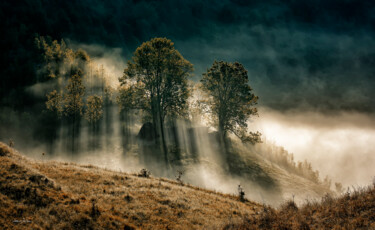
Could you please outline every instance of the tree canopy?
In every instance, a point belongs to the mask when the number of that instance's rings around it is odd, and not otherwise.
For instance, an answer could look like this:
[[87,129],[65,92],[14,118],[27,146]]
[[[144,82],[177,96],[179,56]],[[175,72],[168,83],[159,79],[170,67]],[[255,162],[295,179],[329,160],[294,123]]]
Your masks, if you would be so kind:
[[150,117],[156,129],[162,140],[165,156],[167,153],[164,132],[164,122],[167,116],[173,117],[182,116],[186,113],[188,95],[189,95],[187,79],[194,68],[191,63],[184,59],[182,55],[174,48],[174,44],[171,40],[164,38],[154,38],[149,41],[145,42],[137,48],[132,58],[127,64],[123,77],[119,79],[123,87],[120,93],[118,102],[123,102],[122,108],[129,109],[140,109],[146,112]]
[[[128,104],[128,108],[142,109],[154,114],[160,113],[160,117],[164,120],[166,116],[185,115],[188,95],[188,87],[187,79],[193,69],[192,64],[185,60],[179,52],[174,48],[174,44],[171,40],[164,38],[155,38],[149,41],[145,42],[137,48],[131,61],[128,61],[123,77],[119,79],[122,86],[127,85],[122,91],[124,96],[129,95],[137,96],[134,100],[140,100],[145,103],[134,105]],[[130,90],[135,93],[126,92]]]
[[68,79],[68,85],[66,86],[65,105],[65,111],[67,116],[73,116],[82,115],[82,111],[84,104],[82,100],[82,98],[85,92],[85,87],[82,83],[82,73],[80,70],[78,73],[73,75],[72,77]]
[[101,96],[96,95],[92,95],[87,98],[87,107],[85,113],[85,119],[91,123],[95,123],[102,118],[103,114],[103,100]]
[[203,75],[201,89],[209,95],[203,102],[208,108],[209,113],[212,115],[214,123],[218,129],[219,132],[224,139],[229,131],[239,137],[242,141],[259,142],[260,140],[260,133],[247,133],[247,122],[251,115],[258,115],[257,109],[253,106],[257,104],[258,97],[252,93],[252,89],[248,83],[248,75],[246,69],[239,62],[231,63],[220,61],[221,62],[215,61],[211,67]]

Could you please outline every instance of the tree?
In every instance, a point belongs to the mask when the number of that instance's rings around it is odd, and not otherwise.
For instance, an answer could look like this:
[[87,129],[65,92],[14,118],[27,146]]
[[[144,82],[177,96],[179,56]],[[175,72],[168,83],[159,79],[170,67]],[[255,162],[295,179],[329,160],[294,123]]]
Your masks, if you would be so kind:
[[82,115],[82,109],[84,104],[83,103],[82,98],[85,92],[85,87],[82,82],[82,71],[77,71],[79,72],[75,74],[69,78],[68,83],[66,87],[65,102],[65,112],[67,116],[72,116],[76,117],[78,115]]
[[60,126],[60,119],[63,114],[63,98],[62,94],[58,93],[56,89],[46,95],[47,97],[46,105],[47,109],[42,111],[39,118],[41,122],[37,122],[36,128],[34,136],[40,138],[44,141],[46,141],[49,153],[53,153],[55,148],[53,146],[55,141],[58,137],[58,130]]
[[100,123],[99,122],[100,120],[103,116],[103,100],[101,96],[96,95],[92,95],[87,98],[87,100],[85,112],[84,116],[87,121],[89,122],[90,126],[91,136],[93,137],[89,143],[89,148],[94,149],[98,146],[98,142],[97,139],[99,132]]
[[57,40],[51,41],[51,38],[40,36],[35,38],[35,44],[38,49],[42,52],[42,56],[44,60],[45,66],[44,71],[41,72],[49,78],[57,78],[63,75],[67,72],[67,66],[71,67],[77,57],[78,58],[80,57],[77,55],[83,56],[82,52],[77,52],[80,54],[75,54],[73,50],[68,48],[63,38],[60,43]]
[[82,77],[83,73],[79,70],[78,72],[69,78],[68,83],[66,87],[66,92],[64,96],[65,108],[65,115],[69,118],[71,119],[72,125],[72,150],[74,153],[74,146],[75,134],[77,130],[79,127],[79,123],[82,113],[82,111],[84,104],[82,99],[85,92],[85,87],[82,82]]
[[55,90],[52,91],[46,95],[47,97],[46,105],[47,109],[57,114],[59,118],[60,117],[61,117],[63,110],[63,105],[62,107],[63,99],[63,98],[61,94],[60,94]]
[[251,115],[258,115],[257,109],[253,106],[257,104],[258,97],[253,94],[252,89],[248,84],[248,75],[243,65],[237,62],[231,63],[221,61],[219,62],[215,61],[210,69],[208,69],[201,80],[201,84],[202,91],[206,92],[208,95],[207,99],[201,102],[207,105],[209,113],[212,115],[214,123],[217,127],[219,133],[224,140],[226,137],[228,132],[231,132],[240,138],[244,142],[260,142],[260,133],[247,133],[247,122]]
[[103,115],[103,101],[102,97],[96,95],[92,95],[87,98],[87,104],[86,108],[85,115],[86,120],[95,125],[102,117]]
[[[189,97],[187,78],[193,69],[192,64],[185,60],[181,54],[174,48],[174,44],[171,40],[164,38],[155,38],[144,43],[136,49],[131,61],[128,62],[123,77],[119,79],[122,86],[126,86],[123,90],[122,97],[127,96],[135,97],[131,100],[124,98],[120,99],[119,101],[129,102],[123,106],[129,109],[141,109],[150,115],[155,129],[156,134],[160,134],[161,141],[166,163],[169,165],[168,156],[168,152],[165,139],[164,126],[164,122],[167,116],[174,117],[186,114],[188,95]],[[134,103],[130,101],[137,101],[140,103]]]

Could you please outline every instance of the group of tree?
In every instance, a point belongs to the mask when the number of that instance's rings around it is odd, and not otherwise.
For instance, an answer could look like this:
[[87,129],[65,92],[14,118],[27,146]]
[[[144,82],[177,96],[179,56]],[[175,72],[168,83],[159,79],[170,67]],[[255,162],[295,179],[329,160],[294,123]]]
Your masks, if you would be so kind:
[[[322,181],[319,174],[320,174],[318,170],[314,170],[311,164],[307,160],[301,161],[295,161],[293,153],[290,153],[282,147],[275,145],[273,142],[265,141],[265,143],[256,147],[256,152],[261,153],[263,157],[273,163],[275,163],[279,166],[292,173],[298,175],[316,183],[320,184],[329,189],[331,186],[331,180],[327,175]],[[336,187],[341,185],[340,183],[336,183]]]
[[60,126],[61,122],[67,123],[70,128],[71,146],[73,153],[75,149],[75,141],[79,132],[82,117],[90,124],[91,129],[94,134],[98,132],[99,122],[103,116],[103,108],[104,106],[103,99],[108,97],[108,88],[103,77],[104,71],[102,67],[93,72],[92,65],[89,55],[83,49],[74,50],[70,49],[62,39],[60,42],[43,37],[37,37],[35,40],[36,47],[40,50],[44,63],[44,68],[40,71],[39,78],[39,82],[49,82],[52,86],[47,94],[46,108],[52,113],[61,121],[54,124],[56,131]]
[[[138,47],[124,71],[124,75],[120,79],[121,86],[118,101],[122,110],[140,110],[144,112],[144,119],[152,122],[157,143],[159,143],[164,156],[165,163],[169,166],[168,151],[165,134],[165,123],[167,119],[173,120],[179,117],[187,117],[189,108],[188,98],[192,94],[187,81],[193,70],[192,64],[184,58],[175,48],[171,40],[164,38],[154,38]],[[209,113],[223,141],[227,138],[229,131],[239,137],[242,141],[255,143],[260,141],[260,133],[247,133],[247,121],[253,115],[257,115],[256,105],[258,97],[253,94],[248,82],[248,75],[243,65],[237,62],[233,63],[215,61],[210,69],[204,74],[199,89],[206,94],[205,99],[199,102],[204,112]]]
[[[143,114],[143,121],[147,121],[152,123],[156,146],[160,147],[160,151],[163,155],[165,163],[169,168],[168,149],[165,128],[167,121],[173,121],[178,118],[189,119],[189,98],[193,92],[189,80],[193,71],[193,65],[188,61],[176,50],[172,41],[165,38],[155,38],[142,44],[136,50],[132,58],[127,64],[123,76],[119,78],[120,86],[117,101],[122,112],[138,111]],[[41,37],[37,37],[34,42],[42,54],[45,65],[40,74],[40,81],[49,81],[53,83],[53,88],[47,95],[46,108],[62,120],[70,124],[73,150],[74,152],[74,142],[79,130],[81,119],[84,118],[90,123],[94,131],[98,129],[98,123],[102,118],[108,89],[104,85],[99,68],[94,75],[91,69],[92,64],[89,55],[82,49],[72,50],[63,42],[54,41]],[[253,94],[252,89],[248,83],[248,74],[243,65],[237,62],[233,63],[215,61],[203,76],[196,90],[200,90],[204,95],[203,99],[199,100],[200,111],[209,115],[212,121],[211,125],[216,127],[224,144],[228,137],[228,133],[232,133],[245,142],[255,143],[260,141],[260,133],[247,132],[247,122],[251,116],[257,115],[256,105],[258,97]],[[100,90],[92,90],[99,85]],[[105,72],[101,67],[101,73]]]
[[[166,167],[170,168],[169,152],[174,150],[168,148],[165,129],[167,121],[173,121],[180,118],[191,119],[192,110],[199,106],[199,116],[209,116],[210,124],[216,128],[221,142],[225,144],[228,139],[228,134],[232,133],[242,141],[253,144],[261,142],[261,134],[247,131],[249,118],[258,115],[256,106],[258,100],[248,82],[248,73],[242,64],[235,62],[214,61],[213,65],[204,73],[199,83],[189,81],[193,71],[193,65],[188,61],[176,50],[172,41],[165,38],[155,38],[144,43],[136,49],[132,58],[127,64],[123,76],[119,78],[120,84],[118,91],[117,102],[122,114],[131,114],[135,112],[141,112],[143,122],[151,122],[155,143],[163,157]],[[84,50],[73,50],[68,47],[63,40],[61,42],[49,40],[43,37],[37,37],[35,42],[42,55],[45,65],[39,76],[41,81],[49,81],[53,83],[52,90],[47,93],[46,107],[58,120],[67,122],[71,126],[72,150],[74,152],[74,142],[79,130],[81,119],[86,119],[92,129],[93,133],[97,132],[112,90],[105,85],[103,66],[92,72],[92,64],[88,55]],[[292,154],[287,153],[284,149],[265,145],[265,157],[286,169],[316,182],[330,186],[331,182],[328,177],[320,183],[319,179],[319,172],[312,170],[311,164],[304,162],[295,163]],[[192,93],[202,94],[200,98],[193,98]],[[192,107],[191,100],[195,101]],[[55,124],[57,129],[60,124]]]

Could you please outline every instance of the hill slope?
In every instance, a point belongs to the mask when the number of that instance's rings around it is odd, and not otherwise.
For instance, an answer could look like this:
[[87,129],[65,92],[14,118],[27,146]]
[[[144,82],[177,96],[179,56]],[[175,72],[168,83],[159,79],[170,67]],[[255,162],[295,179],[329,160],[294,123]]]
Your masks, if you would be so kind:
[[162,178],[142,177],[136,174],[122,173],[104,169],[89,165],[48,161],[35,161],[21,155],[15,150],[0,142],[0,229],[161,229],[315,229],[375,229],[375,188],[360,189],[346,192],[342,197],[335,198],[328,194],[320,202],[310,201],[299,207],[292,201],[285,202],[278,210],[246,200],[242,203],[237,196],[220,193]]
[[296,203],[302,203],[307,198],[311,199],[323,197],[326,194],[334,194],[329,188],[319,181],[314,181],[300,175],[277,163],[271,161],[266,158],[263,151],[259,151],[251,145],[245,145],[235,140],[231,140],[230,147],[227,148],[227,153],[220,152],[220,148],[212,148],[212,155],[201,157],[198,169],[192,164],[187,163],[183,166],[186,171],[185,180],[197,185],[212,189],[219,189],[227,193],[233,193],[239,184],[243,187],[247,198],[262,203],[270,204],[275,207],[279,206],[284,200],[289,199],[294,195]]
[[277,210],[265,206],[259,215],[252,216],[243,220],[242,223],[230,223],[223,228],[227,230],[232,229],[304,229],[306,230],[311,229],[375,229],[375,185],[374,187],[358,188],[347,192],[340,197],[333,197],[328,195],[322,198],[321,202],[309,201],[299,208],[292,200],[285,203]]
[[123,229],[141,228],[145,229],[166,228],[177,229],[208,228],[217,229],[228,223],[252,216],[261,210],[261,206],[253,202],[240,202],[236,196],[211,191],[161,178],[142,178],[137,175],[111,171],[88,165],[81,165],[69,163],[34,161],[22,156],[4,144],[0,142],[0,226],[5,229],[20,229],[31,228],[40,229]]

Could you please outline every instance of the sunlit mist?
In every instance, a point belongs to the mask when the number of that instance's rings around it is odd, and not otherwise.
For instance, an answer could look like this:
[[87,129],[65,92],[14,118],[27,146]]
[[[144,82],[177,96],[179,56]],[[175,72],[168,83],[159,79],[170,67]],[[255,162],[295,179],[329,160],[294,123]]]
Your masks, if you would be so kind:
[[366,185],[370,183],[372,178],[375,174],[375,158],[374,154],[375,150],[375,128],[374,124],[375,120],[372,116],[356,113],[324,114],[300,111],[284,113],[264,108],[260,110],[260,117],[254,120],[250,125],[256,129],[261,130],[267,141],[273,142],[277,145],[282,146],[289,152],[294,154],[296,160],[302,161],[306,159],[312,163],[313,167],[317,169],[324,175],[329,175],[335,180],[343,182],[347,186]]

